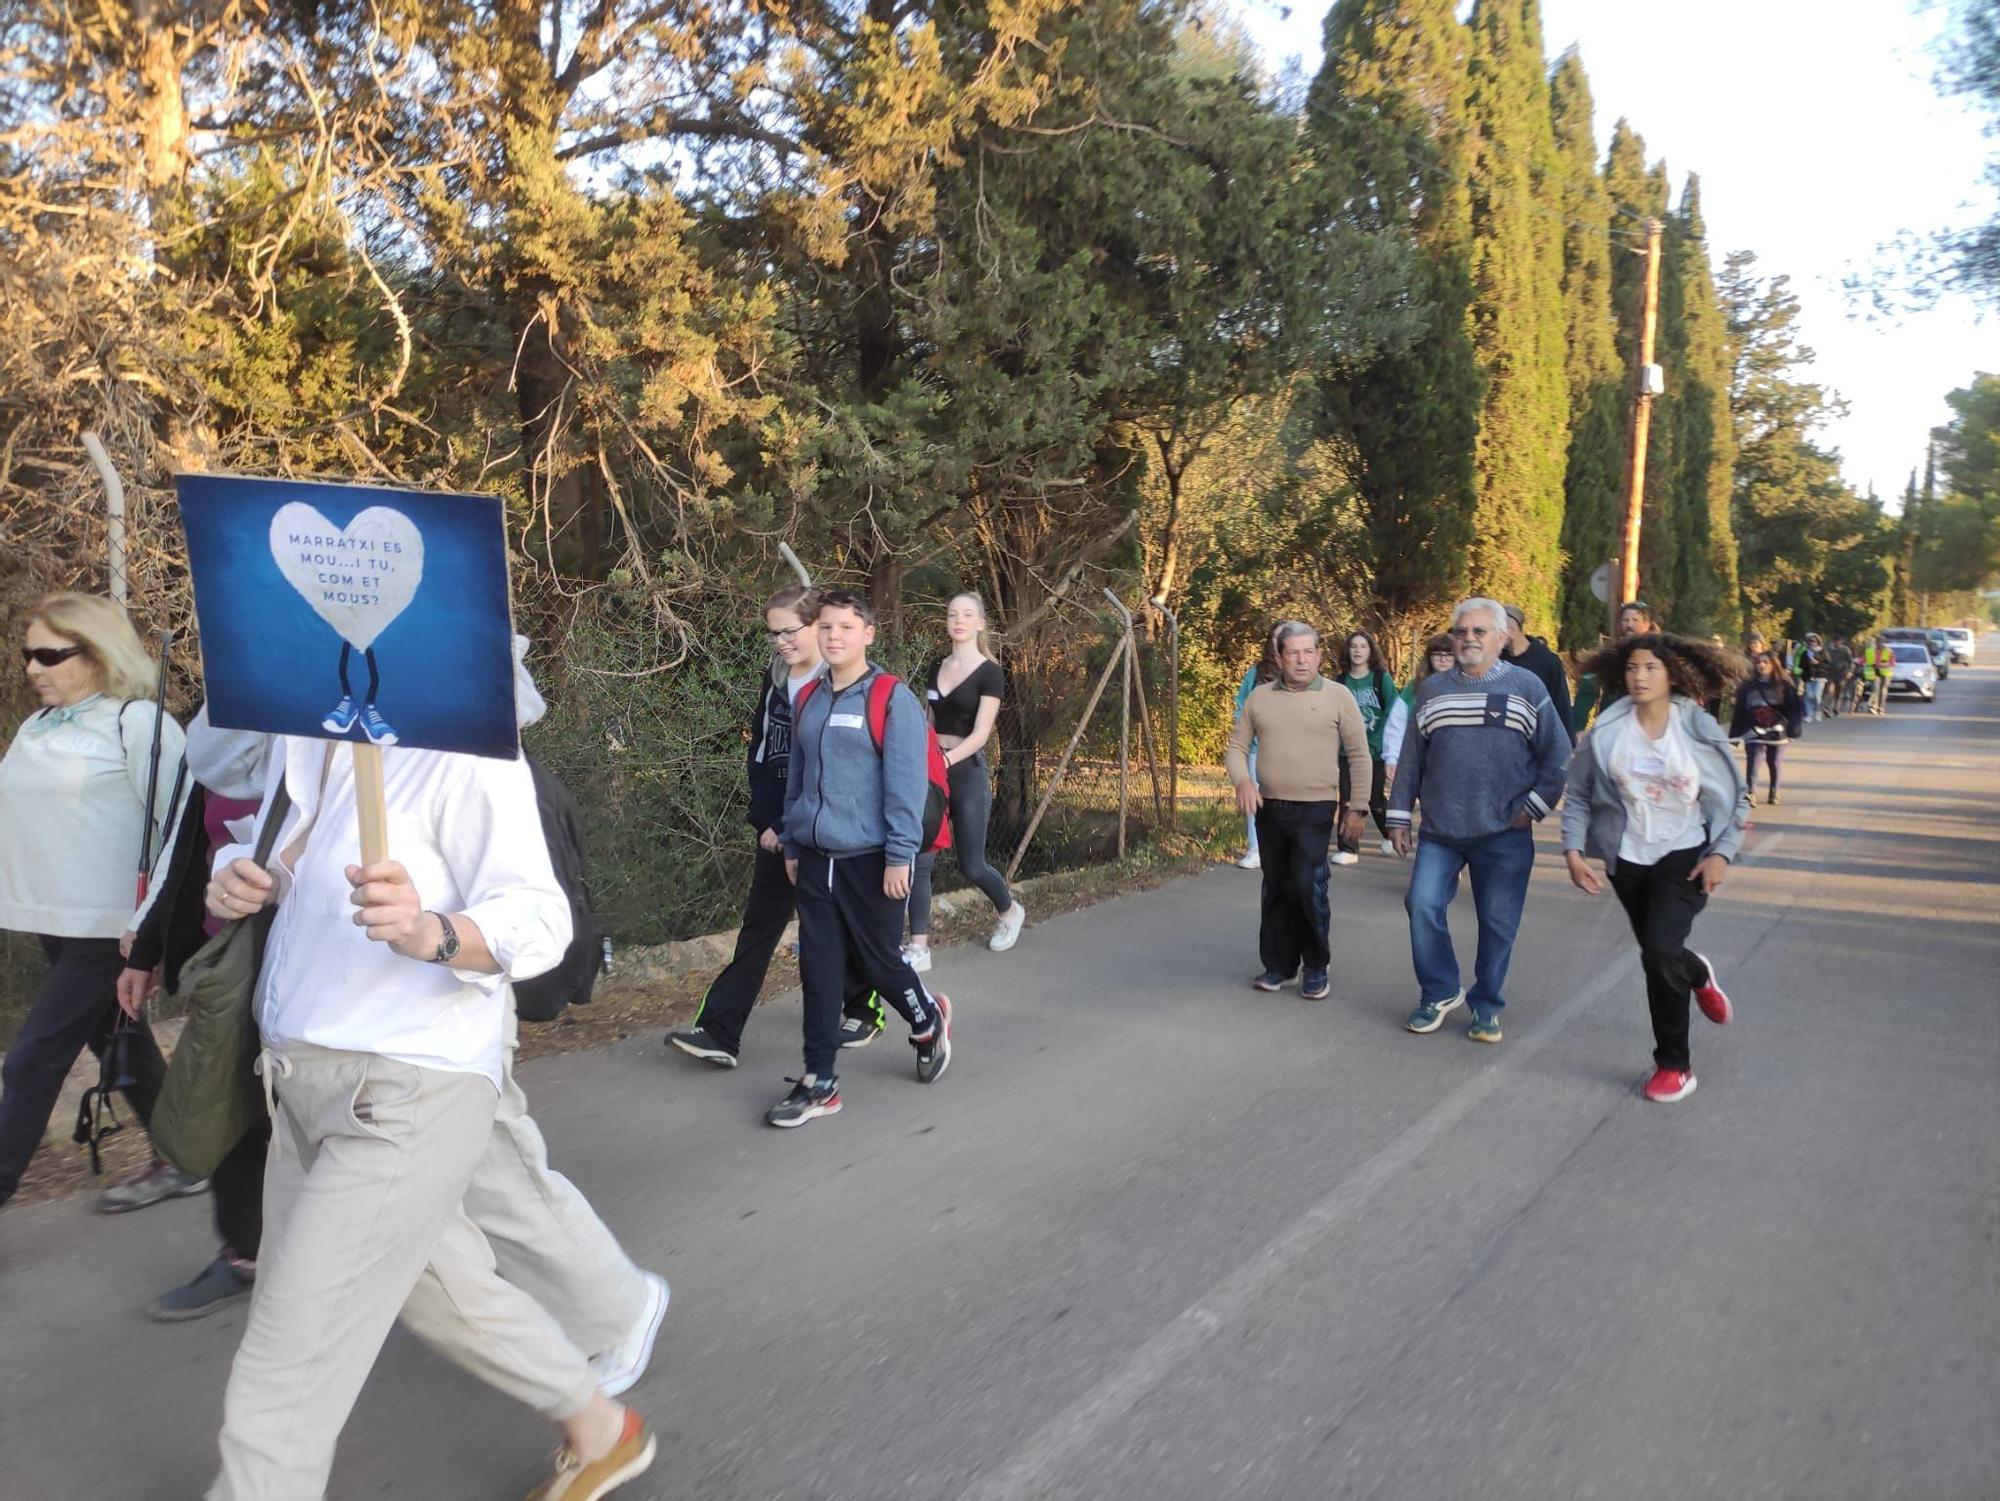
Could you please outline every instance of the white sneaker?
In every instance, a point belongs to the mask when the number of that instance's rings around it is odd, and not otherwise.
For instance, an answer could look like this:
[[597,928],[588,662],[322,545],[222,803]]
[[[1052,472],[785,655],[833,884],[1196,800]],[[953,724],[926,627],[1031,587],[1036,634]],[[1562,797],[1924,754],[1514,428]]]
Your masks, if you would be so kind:
[[1237,867],[1248,870],[1261,869],[1261,859],[1258,851],[1251,850],[1235,862]]
[[903,949],[903,957],[915,973],[921,974],[930,972],[932,965],[931,949],[928,945],[921,946],[909,945]]
[[1335,865],[1346,866],[1357,864],[1359,860],[1358,853],[1351,851],[1337,850],[1330,857],[1331,863]]
[[1001,915],[989,940],[989,950],[996,952],[1006,952],[1015,945],[1025,923],[1026,917],[1025,909],[1017,900],[1007,913]]
[[1395,856],[1397,853],[1394,842],[1386,838],[1380,841],[1380,850],[1383,855],[1388,856]]
[[620,1346],[590,1357],[589,1367],[605,1397],[614,1398],[629,1390],[642,1378],[650,1362],[654,1346],[670,1302],[670,1288],[665,1279],[651,1272],[643,1273],[647,1288],[647,1299],[639,1321]]

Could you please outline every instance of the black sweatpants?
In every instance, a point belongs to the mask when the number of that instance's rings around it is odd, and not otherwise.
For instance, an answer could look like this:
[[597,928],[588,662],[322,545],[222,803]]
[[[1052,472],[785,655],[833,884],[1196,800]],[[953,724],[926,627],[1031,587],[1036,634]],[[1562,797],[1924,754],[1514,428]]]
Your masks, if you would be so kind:
[[1686,947],[1695,918],[1705,907],[1708,898],[1697,882],[1688,879],[1700,861],[1700,848],[1671,852],[1650,866],[1618,861],[1611,872],[1612,887],[1625,910],[1640,948],[1655,1039],[1654,1059],[1658,1068],[1690,1071],[1689,1010],[1694,980],[1702,975],[1702,965]]
[[1266,798],[1255,818],[1262,873],[1262,898],[1259,949],[1265,971],[1288,977],[1306,969],[1326,971],[1330,961],[1329,938],[1328,859],[1333,833],[1335,804],[1329,801],[1296,802]]
[[[694,1022],[734,1055],[740,1052],[743,1029],[757,1003],[778,945],[797,911],[797,902],[782,853],[766,851],[760,844],[755,853],[752,880],[732,958],[709,987]],[[846,1009],[850,1015],[873,1017],[877,1009],[871,997],[871,988],[851,967],[846,986]]]
[[[115,987],[125,965],[116,939],[41,936],[39,941],[51,966],[0,1068],[0,1204],[11,1198],[44,1134],[64,1081],[84,1046],[101,1058],[119,1017]],[[136,1082],[125,1097],[142,1125],[148,1123],[165,1077],[165,1060],[143,1019],[137,1025],[127,1056]]]
[[844,998],[852,979],[865,982],[906,1019],[915,1035],[927,1034],[935,1022],[934,1008],[924,984],[901,954],[906,901],[889,897],[882,891],[886,861],[882,851],[837,857],[809,849],[801,852],[796,889],[804,1012],[804,1070],[823,1078],[834,1076]]
[[[1389,836],[1386,821],[1387,800],[1386,784],[1386,764],[1380,756],[1372,759],[1371,787],[1368,806],[1380,836],[1385,839]],[[1348,761],[1343,757],[1339,764],[1339,801],[1336,816],[1342,822],[1352,803],[1351,775]],[[1358,838],[1351,841],[1341,840],[1338,847],[1344,851],[1358,852],[1360,842]]]

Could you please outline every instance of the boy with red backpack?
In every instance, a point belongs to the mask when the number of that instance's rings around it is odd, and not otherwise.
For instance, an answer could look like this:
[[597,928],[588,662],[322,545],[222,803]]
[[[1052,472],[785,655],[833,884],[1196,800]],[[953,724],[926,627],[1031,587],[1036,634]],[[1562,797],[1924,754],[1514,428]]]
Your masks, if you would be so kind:
[[924,711],[908,688],[866,660],[876,635],[873,613],[865,595],[837,589],[821,595],[814,629],[828,674],[810,685],[797,699],[781,838],[788,874],[796,888],[805,1033],[804,1072],[791,1092],[766,1115],[772,1126],[795,1127],[842,1108],[834,1074],[850,968],[910,1023],[919,1082],[940,1078],[951,1058],[949,999],[929,993],[902,953],[901,939],[916,854],[948,844],[941,757]]

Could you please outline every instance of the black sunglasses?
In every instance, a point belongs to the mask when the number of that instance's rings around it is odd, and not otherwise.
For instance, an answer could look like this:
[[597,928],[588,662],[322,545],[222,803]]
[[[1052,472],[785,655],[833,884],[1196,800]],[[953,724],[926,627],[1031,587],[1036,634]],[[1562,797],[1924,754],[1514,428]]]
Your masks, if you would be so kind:
[[20,650],[24,665],[31,662],[47,668],[52,668],[87,651],[83,644],[73,644],[63,648],[41,647],[34,648],[24,647]]

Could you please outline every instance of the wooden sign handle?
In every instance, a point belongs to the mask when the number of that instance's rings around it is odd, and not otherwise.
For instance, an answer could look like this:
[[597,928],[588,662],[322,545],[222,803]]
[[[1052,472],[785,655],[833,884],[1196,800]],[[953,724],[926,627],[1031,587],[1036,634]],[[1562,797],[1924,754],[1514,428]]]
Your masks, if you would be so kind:
[[373,744],[355,743],[352,748],[360,843],[363,865],[374,865],[389,859],[382,754],[380,747]]

